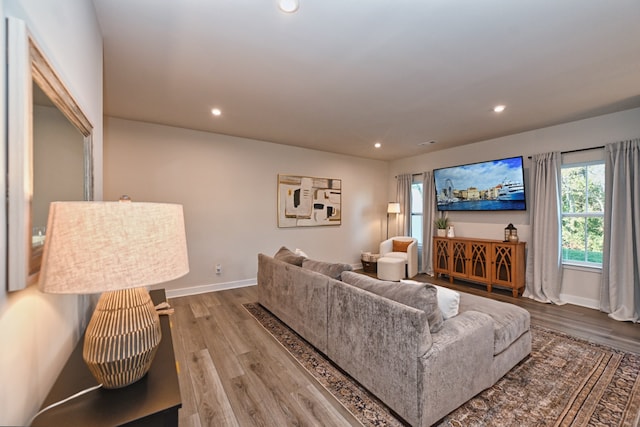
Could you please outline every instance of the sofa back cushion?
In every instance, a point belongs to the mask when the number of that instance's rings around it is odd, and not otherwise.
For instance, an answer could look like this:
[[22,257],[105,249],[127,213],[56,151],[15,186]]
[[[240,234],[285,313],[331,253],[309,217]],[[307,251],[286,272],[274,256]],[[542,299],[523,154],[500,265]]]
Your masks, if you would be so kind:
[[273,257],[274,258],[284,262],[298,266],[302,266],[303,261],[306,260],[304,256],[296,254],[284,246],[282,246]]
[[339,263],[331,263],[320,261],[313,260],[309,259],[304,259],[302,263],[302,267],[325,275],[337,280],[340,280],[342,273],[346,271],[351,271],[352,269],[351,265],[347,264]]
[[404,283],[383,281],[360,274],[351,272],[344,272],[342,275],[342,281],[346,283],[400,303],[423,311],[427,314],[430,332],[433,333],[437,332],[443,327],[443,316],[438,304],[436,288],[429,284],[425,283],[418,285]]

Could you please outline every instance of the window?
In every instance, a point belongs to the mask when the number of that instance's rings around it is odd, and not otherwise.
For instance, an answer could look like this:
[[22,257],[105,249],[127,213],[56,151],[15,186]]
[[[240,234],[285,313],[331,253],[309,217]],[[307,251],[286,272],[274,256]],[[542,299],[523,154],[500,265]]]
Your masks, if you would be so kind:
[[421,182],[413,182],[411,188],[411,237],[418,239],[418,246],[421,247],[423,243],[423,193],[423,186]]
[[603,161],[591,162],[562,165],[562,258],[564,263],[591,266],[601,267],[603,252],[604,222],[604,198],[605,188],[604,184],[605,168]]

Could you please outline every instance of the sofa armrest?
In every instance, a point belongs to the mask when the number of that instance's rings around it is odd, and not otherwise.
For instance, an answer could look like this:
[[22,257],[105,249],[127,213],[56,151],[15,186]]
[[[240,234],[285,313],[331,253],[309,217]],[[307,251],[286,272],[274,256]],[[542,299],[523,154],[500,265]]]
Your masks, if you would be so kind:
[[418,402],[419,364],[420,356],[427,352],[431,344],[431,336],[425,312],[374,294],[344,283],[339,283],[331,287],[329,291],[328,340],[329,349],[327,354],[329,358],[400,415],[409,421],[418,420]]
[[258,301],[272,313],[322,352],[326,352],[327,346],[327,306],[328,288],[331,282],[339,283],[328,276],[284,262],[263,254],[258,254]]
[[418,244],[416,239],[407,247],[407,278],[411,278],[418,274]]
[[489,315],[473,311],[467,311],[445,321],[443,327],[438,333],[432,334],[432,347],[421,359],[422,377],[422,385],[420,401],[422,417],[420,425],[429,426],[483,390],[492,385],[492,367],[494,341],[493,322]]

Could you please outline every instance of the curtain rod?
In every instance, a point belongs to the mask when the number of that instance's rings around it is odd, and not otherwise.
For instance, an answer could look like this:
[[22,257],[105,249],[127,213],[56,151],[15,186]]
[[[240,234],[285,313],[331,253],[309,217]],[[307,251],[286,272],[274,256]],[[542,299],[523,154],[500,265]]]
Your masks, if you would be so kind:
[[[598,146],[594,147],[584,148],[578,149],[563,151],[561,151],[560,154],[567,154],[585,151],[592,150],[600,149],[604,149],[606,147],[604,146]],[[532,157],[533,156],[528,156],[528,159],[531,159]]]
[[594,147],[577,149],[565,151],[562,151],[561,154],[566,154],[584,151],[600,149],[604,149],[605,147],[603,144],[602,146],[598,146]]
[[[420,173],[413,173],[412,176],[419,176],[424,174],[424,172]],[[397,179],[397,177],[399,176],[396,175],[396,176],[393,177]]]
[[[585,148],[571,150],[563,151],[559,152],[562,154],[567,154],[585,151],[592,150],[600,149],[604,149],[605,148],[604,144],[603,146],[600,146]],[[423,173],[413,173],[412,176],[416,176],[423,175],[424,171]],[[532,159],[532,156],[528,156],[528,159]],[[398,176],[393,177],[397,179]]]

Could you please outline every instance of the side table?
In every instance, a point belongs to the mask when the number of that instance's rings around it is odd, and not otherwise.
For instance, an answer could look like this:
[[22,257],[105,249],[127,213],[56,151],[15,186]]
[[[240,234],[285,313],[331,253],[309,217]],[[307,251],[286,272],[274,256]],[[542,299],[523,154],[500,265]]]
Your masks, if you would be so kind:
[[[162,338],[150,369],[142,379],[131,385],[118,389],[100,389],[92,391],[42,413],[33,421],[32,426],[118,426],[122,425],[133,426],[158,426],[163,427],[178,426],[178,410],[182,406],[169,316],[160,316]],[[42,405],[43,408],[68,397],[78,392],[97,385],[82,357],[84,337],[78,343]],[[164,289],[150,291],[150,295],[155,305],[167,300]]]
[[376,274],[377,272],[377,261],[365,261],[363,258],[361,261],[363,267],[363,271],[366,273]]

